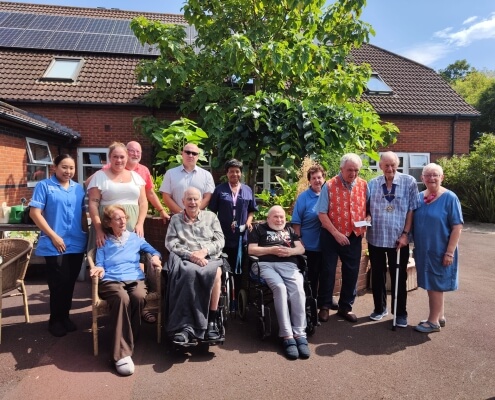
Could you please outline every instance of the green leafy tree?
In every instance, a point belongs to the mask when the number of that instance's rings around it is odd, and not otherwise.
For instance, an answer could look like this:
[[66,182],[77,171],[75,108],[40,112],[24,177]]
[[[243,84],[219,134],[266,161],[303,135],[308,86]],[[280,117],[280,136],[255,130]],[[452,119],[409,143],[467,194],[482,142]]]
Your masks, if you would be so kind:
[[467,60],[463,59],[464,60],[458,60],[453,63],[448,65],[445,69],[441,69],[437,72],[449,83],[453,83],[457,80],[465,78],[469,74],[476,70],[471,67]]
[[468,103],[477,108],[482,93],[495,83],[495,77],[491,71],[473,71],[462,79],[455,80],[451,85],[454,90]]
[[374,109],[359,99],[371,74],[369,65],[355,65],[351,60],[350,51],[368,41],[373,28],[359,19],[366,0],[340,0],[324,8],[325,0],[242,1],[238,0],[190,0],[184,4],[184,16],[187,22],[195,27],[197,36],[193,45],[186,43],[184,30],[180,27],[147,20],[143,17],[136,18],[131,25],[140,42],[157,46],[161,53],[157,59],[142,62],[138,69],[139,76],[155,84],[147,99],[149,105],[177,104],[182,114],[194,116],[200,127],[210,135],[205,147],[217,154],[212,163],[215,168],[227,158],[235,156],[249,165],[248,183],[253,184],[257,168],[264,161],[283,164],[289,172],[295,170],[307,153],[320,159],[330,152],[342,152],[346,146],[374,156],[377,148],[393,141],[398,128],[390,124],[382,124]]
[[480,118],[474,121],[472,125],[472,130],[478,135],[482,133],[495,133],[495,80],[493,80],[490,86],[485,89],[481,94],[476,105],[476,107],[481,114]]

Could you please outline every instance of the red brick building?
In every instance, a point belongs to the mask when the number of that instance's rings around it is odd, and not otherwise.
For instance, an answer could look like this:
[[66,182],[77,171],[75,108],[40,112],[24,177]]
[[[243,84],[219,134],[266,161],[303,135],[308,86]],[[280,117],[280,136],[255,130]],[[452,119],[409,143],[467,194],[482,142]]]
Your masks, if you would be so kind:
[[[128,21],[139,15],[171,23],[183,24],[188,32],[188,40],[192,40],[194,29],[187,26],[181,15],[132,12],[115,10],[52,6],[4,2],[0,2],[0,101],[4,102],[0,107],[0,158],[3,163],[0,173],[0,202],[7,201],[8,205],[19,204],[21,196],[29,199],[36,181],[34,175],[39,169],[47,176],[51,160],[58,154],[69,151],[77,160],[77,179],[81,181],[106,161],[106,149],[112,141],[139,140],[143,146],[143,162],[150,167],[150,142],[136,133],[133,126],[133,118],[148,115],[175,118],[175,108],[154,109],[144,105],[144,96],[150,88],[137,81],[135,68],[140,59],[157,56],[154,50],[140,45],[130,30]],[[394,122],[400,129],[399,141],[389,148],[397,152],[401,158],[403,171],[417,176],[424,164],[440,157],[468,152],[470,120],[478,115],[477,111],[466,103],[431,69],[372,45],[366,45],[351,54],[356,63],[367,62],[372,66],[375,81],[389,86],[371,90],[363,97],[373,105],[384,121]],[[265,176],[269,186],[270,172],[268,166]]]

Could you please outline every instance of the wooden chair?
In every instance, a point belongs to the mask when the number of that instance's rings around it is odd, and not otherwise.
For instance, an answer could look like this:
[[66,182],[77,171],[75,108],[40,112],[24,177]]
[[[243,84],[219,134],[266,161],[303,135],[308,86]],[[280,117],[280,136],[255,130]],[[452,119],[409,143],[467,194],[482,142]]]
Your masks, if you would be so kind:
[[[146,296],[146,303],[145,310],[149,311],[153,311],[157,313],[157,319],[156,323],[157,329],[157,343],[161,342],[162,308],[161,283],[161,268],[153,268],[151,261],[151,255],[146,253],[145,274],[148,278],[148,280],[153,280],[153,285],[148,285],[148,293]],[[92,277],[92,325],[93,339],[94,355],[98,356],[98,327],[97,322],[99,317],[105,316],[109,314],[109,307],[107,301],[100,298],[98,292],[98,277]],[[90,268],[95,267],[95,254],[96,250],[92,249],[87,253],[87,258]],[[151,286],[153,291],[149,291]]]
[[27,270],[33,247],[32,243],[28,240],[11,238],[13,239],[0,239],[0,257],[3,261],[0,261],[0,281],[2,297],[0,297],[0,344],[1,342],[1,329],[2,307],[2,298],[4,294],[14,290],[19,291],[12,296],[22,295],[23,299],[25,319],[26,323],[30,322],[29,317],[28,302],[26,290],[24,283],[25,274]]

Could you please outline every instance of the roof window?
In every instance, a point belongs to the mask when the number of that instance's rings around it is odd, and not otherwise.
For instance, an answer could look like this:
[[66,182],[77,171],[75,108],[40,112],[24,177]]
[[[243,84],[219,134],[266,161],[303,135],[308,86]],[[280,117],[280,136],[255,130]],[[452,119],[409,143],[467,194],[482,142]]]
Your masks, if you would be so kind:
[[75,82],[78,76],[83,64],[83,59],[77,58],[63,58],[55,57],[50,64],[45,73],[42,79],[44,80],[59,81],[71,82]]
[[366,93],[372,95],[388,95],[393,94],[393,91],[377,73],[372,73],[372,74],[367,84],[367,88]]

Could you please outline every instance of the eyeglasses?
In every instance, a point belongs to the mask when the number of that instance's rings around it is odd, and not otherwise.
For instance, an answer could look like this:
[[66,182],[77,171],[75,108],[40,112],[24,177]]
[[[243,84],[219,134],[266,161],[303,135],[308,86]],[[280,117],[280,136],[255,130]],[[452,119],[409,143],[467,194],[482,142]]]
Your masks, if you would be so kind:
[[198,156],[199,153],[197,152],[186,150],[183,151],[183,152],[188,155]]
[[118,222],[122,221],[123,220],[127,220],[127,218],[128,217],[125,216],[121,217],[111,218],[113,221]]
[[141,154],[141,151],[137,150],[129,149],[127,150],[129,154],[130,153],[139,154],[137,155]]
[[442,175],[436,174],[425,174],[422,176],[429,179],[430,178],[438,178]]

